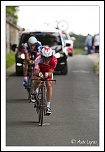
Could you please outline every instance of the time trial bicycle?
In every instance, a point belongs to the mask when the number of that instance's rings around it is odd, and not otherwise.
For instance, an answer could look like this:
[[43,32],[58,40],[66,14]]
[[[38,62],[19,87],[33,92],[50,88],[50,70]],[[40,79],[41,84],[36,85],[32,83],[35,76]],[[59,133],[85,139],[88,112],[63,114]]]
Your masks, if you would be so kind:
[[38,114],[38,121],[41,126],[43,125],[43,123],[44,119],[43,121],[45,114],[46,116],[46,110],[47,106],[46,99],[46,83],[44,82],[51,81],[55,81],[56,83],[56,80],[52,79],[54,80],[48,80],[44,78],[40,77],[37,79],[33,79],[36,80],[40,81],[38,88],[38,92],[37,93],[35,96],[36,101],[34,105],[34,109],[35,107]]
[[[29,102],[31,102],[31,98],[34,90],[34,64],[30,64],[32,65],[29,65],[28,72],[28,83],[26,87],[24,88],[27,89],[28,97]],[[34,54],[31,54],[30,57],[31,60],[34,60]]]

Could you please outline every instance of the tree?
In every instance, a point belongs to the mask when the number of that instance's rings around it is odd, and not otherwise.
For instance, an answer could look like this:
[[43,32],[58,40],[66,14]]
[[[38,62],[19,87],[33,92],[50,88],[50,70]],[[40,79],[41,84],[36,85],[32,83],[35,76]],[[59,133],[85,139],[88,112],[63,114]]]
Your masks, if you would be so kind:
[[75,43],[74,47],[77,48],[83,49],[85,45],[85,42],[86,36],[74,34],[75,33],[69,33],[70,37],[75,37],[76,39],[74,45]]
[[6,6],[6,16],[7,20],[11,22],[16,25],[17,25],[18,18],[17,14],[19,6]]

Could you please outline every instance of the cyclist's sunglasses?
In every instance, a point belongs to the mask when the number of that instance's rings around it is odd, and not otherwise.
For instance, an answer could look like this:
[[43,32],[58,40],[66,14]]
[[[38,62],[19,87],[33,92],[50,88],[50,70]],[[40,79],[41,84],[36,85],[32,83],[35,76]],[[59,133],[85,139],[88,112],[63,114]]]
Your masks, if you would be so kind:
[[47,57],[46,57],[42,55],[41,56],[42,58],[46,60],[50,60],[52,57],[53,56]]
[[29,46],[35,46],[36,44],[37,43],[32,44],[28,43]]

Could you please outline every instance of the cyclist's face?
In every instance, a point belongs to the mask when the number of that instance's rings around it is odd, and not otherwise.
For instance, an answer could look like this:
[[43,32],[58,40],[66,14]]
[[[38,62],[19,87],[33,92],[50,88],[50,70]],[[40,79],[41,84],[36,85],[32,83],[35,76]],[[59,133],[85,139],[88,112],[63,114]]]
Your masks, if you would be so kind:
[[36,44],[30,44],[29,42],[29,47],[32,52],[35,48]]
[[52,57],[46,57],[42,56],[44,62],[46,62],[46,63],[50,61]]

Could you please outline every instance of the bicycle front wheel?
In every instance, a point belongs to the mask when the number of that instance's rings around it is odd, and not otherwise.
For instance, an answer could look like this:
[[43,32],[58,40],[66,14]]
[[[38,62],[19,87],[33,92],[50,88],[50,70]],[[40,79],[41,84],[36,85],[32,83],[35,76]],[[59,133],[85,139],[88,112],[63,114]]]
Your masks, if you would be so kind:
[[43,86],[41,89],[41,101],[39,113],[39,120],[41,127],[43,123],[44,110],[44,106],[45,96],[45,90]]

